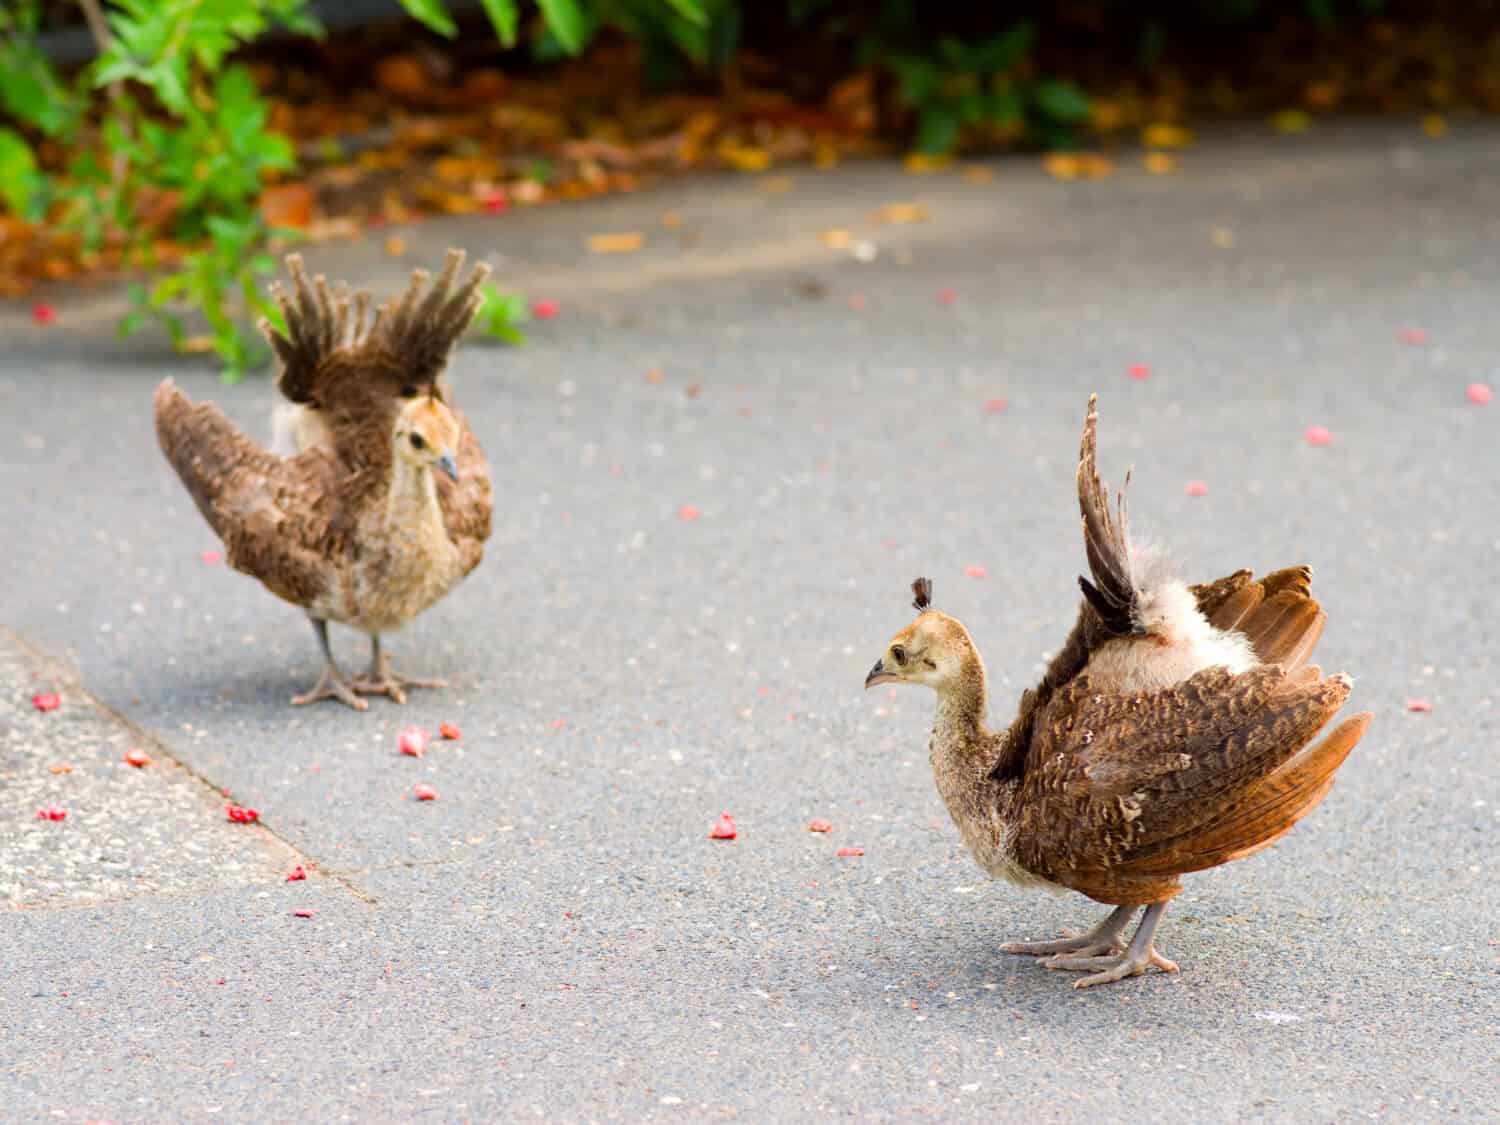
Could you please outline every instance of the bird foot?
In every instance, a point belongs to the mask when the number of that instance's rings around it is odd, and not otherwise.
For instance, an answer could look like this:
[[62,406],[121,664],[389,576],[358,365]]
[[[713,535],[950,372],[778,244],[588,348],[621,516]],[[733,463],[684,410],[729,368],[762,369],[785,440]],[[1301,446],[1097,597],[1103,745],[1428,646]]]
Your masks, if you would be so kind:
[[1041,963],[1048,969],[1089,972],[1092,974],[1074,982],[1074,987],[1080,989],[1113,982],[1144,973],[1148,967],[1154,966],[1167,973],[1176,973],[1180,970],[1177,964],[1156,952],[1152,946],[1143,952],[1128,951],[1117,956],[1054,956]]
[[387,664],[378,669],[372,668],[364,678],[356,680],[350,685],[354,691],[361,694],[384,695],[400,705],[406,703],[406,688],[428,689],[445,688],[448,682],[440,678],[424,678],[409,676],[398,673]]
[[1061,939],[1046,941],[1012,942],[1003,944],[1000,949],[1005,953],[1045,957],[1064,954],[1086,955],[1099,954],[1122,954],[1125,947],[1118,935],[1107,937],[1092,933],[1080,935],[1065,929]]
[[292,697],[291,702],[293,706],[304,706],[327,699],[335,699],[358,711],[365,711],[369,704],[357,694],[332,664],[326,664],[317,683],[310,691]]

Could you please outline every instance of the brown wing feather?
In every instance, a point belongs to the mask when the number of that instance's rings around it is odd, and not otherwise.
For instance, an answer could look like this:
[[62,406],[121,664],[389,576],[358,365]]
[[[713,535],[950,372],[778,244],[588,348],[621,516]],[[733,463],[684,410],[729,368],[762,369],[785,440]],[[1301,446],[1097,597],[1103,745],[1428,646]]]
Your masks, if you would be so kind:
[[1108,493],[1097,468],[1097,395],[1090,395],[1082,438],[1077,475],[1077,487],[1086,555],[1093,581],[1080,575],[1079,584],[1085,597],[1099,616],[1100,620],[1111,633],[1125,635],[1136,631],[1134,613],[1137,591],[1132,577],[1123,489],[1119,498],[1118,520],[1111,516]]
[[324,500],[333,489],[334,465],[326,453],[317,449],[288,460],[274,456],[243,434],[211,403],[192,404],[169,378],[158,387],[154,399],[157,432],[161,447],[204,518],[225,543],[229,565],[260,580],[269,590],[288,601],[306,606],[325,593],[333,582],[338,542],[326,514],[333,505]]
[[[1086,885],[1096,898],[1110,887],[1164,879],[1223,860],[1205,863],[1194,841],[1234,809],[1309,742],[1348,696],[1349,682],[1341,677],[1310,683],[1292,683],[1279,667],[1261,666],[1235,676],[1223,669],[1209,669],[1172,688],[1128,696],[1094,694],[1085,675],[1059,691],[1038,720],[1024,778],[1017,852],[1024,866],[1067,885]],[[1278,831],[1278,822],[1253,817],[1248,825]],[[1234,842],[1239,849],[1260,843],[1237,834]]]

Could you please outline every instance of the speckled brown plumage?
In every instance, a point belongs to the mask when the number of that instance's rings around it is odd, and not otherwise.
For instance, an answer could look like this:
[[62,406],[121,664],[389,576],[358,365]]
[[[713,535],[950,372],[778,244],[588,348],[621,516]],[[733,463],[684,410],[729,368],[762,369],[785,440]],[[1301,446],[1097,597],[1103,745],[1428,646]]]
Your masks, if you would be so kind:
[[[1312,742],[1345,702],[1353,683],[1307,663],[1325,624],[1306,566],[1279,570],[1257,581],[1247,569],[1191,588],[1173,578],[1162,560],[1131,548],[1121,500],[1112,516],[1094,461],[1096,413],[1091,399],[1077,478],[1089,571],[1076,623],[1035,689],[1025,691],[1010,728],[996,733],[986,728],[987,684],[983,661],[962,623],[930,609],[931,585],[924,579],[917,620],[895,638],[866,681],[926,683],[939,694],[930,751],[937,787],[970,851],[987,871],[1014,881],[1072,890],[1121,909],[1084,938],[1007,945],[1009,951],[1050,956],[1048,967],[1096,971],[1079,986],[1121,979],[1153,965],[1176,968],[1153,950],[1152,937],[1164,903],[1181,891],[1180,876],[1245,856],[1272,844],[1318,804],[1371,719],[1367,712],[1345,720],[1317,745]],[[1129,918],[1141,905],[1150,907],[1128,951],[1121,948]]]
[[[491,528],[492,492],[485,455],[440,377],[452,347],[475,313],[487,267],[480,265],[459,285],[463,254],[451,250],[444,273],[431,289],[419,270],[403,298],[380,309],[370,324],[368,295],[308,279],[298,256],[288,257],[293,293],[272,289],[287,322],[285,335],[263,325],[283,365],[277,385],[292,403],[316,412],[321,440],[289,457],[276,456],[248,438],[211,403],[194,404],[168,379],[154,396],[160,445],[203,515],[226,544],[228,562],[284,599],[305,608],[320,629],[329,620],[369,632],[375,643],[369,687],[400,698],[400,683],[383,663],[377,637],[429,608],[478,565]],[[331,665],[331,684],[323,693],[360,707]]]

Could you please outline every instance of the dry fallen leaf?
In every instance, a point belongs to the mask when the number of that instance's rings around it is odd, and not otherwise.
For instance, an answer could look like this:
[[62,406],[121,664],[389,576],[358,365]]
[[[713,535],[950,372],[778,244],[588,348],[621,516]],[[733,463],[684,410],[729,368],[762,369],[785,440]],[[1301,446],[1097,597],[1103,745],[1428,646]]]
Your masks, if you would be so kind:
[[1297,109],[1288,109],[1277,112],[1271,117],[1270,122],[1273,129],[1279,132],[1293,134],[1306,133],[1312,127],[1312,118],[1307,112]]
[[405,255],[407,248],[405,240],[399,236],[394,235],[387,238],[384,243],[384,250],[387,255],[393,257],[401,257]]
[[1050,153],[1042,159],[1045,170],[1055,178],[1063,180],[1088,179],[1102,178],[1111,175],[1115,169],[1114,163],[1106,157],[1096,153]]
[[590,236],[587,241],[587,247],[590,253],[603,254],[629,253],[638,251],[645,245],[645,235],[639,231],[618,233],[602,234]]
[[912,174],[923,175],[943,171],[952,166],[954,157],[950,154],[932,154],[913,152],[907,154],[902,161],[906,171]]
[[826,247],[834,249],[847,249],[853,242],[851,233],[847,230],[839,228],[829,228],[820,232],[818,236],[820,243]]
[[872,221],[896,224],[912,224],[926,221],[928,214],[927,207],[918,203],[893,203],[883,207],[871,215]]
[[1179,166],[1179,160],[1174,156],[1166,152],[1154,151],[1146,153],[1143,159],[1143,163],[1147,172],[1153,175],[1167,175],[1175,172]]
[[1167,149],[1180,149],[1191,147],[1195,139],[1191,130],[1169,123],[1154,123],[1146,126],[1142,131],[1141,143],[1148,148]]
[[1446,135],[1448,131],[1448,126],[1445,118],[1438,114],[1429,114],[1423,117],[1421,124],[1423,132],[1430,138],[1437,139]]
[[995,181],[995,173],[992,168],[981,165],[970,165],[963,170],[963,179],[967,182],[973,184],[989,184]]

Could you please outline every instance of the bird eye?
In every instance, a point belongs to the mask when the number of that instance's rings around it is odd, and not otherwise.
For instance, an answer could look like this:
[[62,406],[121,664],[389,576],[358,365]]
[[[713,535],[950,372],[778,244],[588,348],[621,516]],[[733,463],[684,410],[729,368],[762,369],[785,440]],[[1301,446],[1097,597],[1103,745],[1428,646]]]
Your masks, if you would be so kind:
[[400,398],[409,399],[416,397],[417,393],[417,388],[413,385],[404,385],[400,391]]
[[906,664],[906,652],[903,646],[897,645],[892,647],[892,656],[897,664]]
[[413,432],[410,436],[410,442],[413,448],[420,451],[426,447],[426,442],[420,434]]

